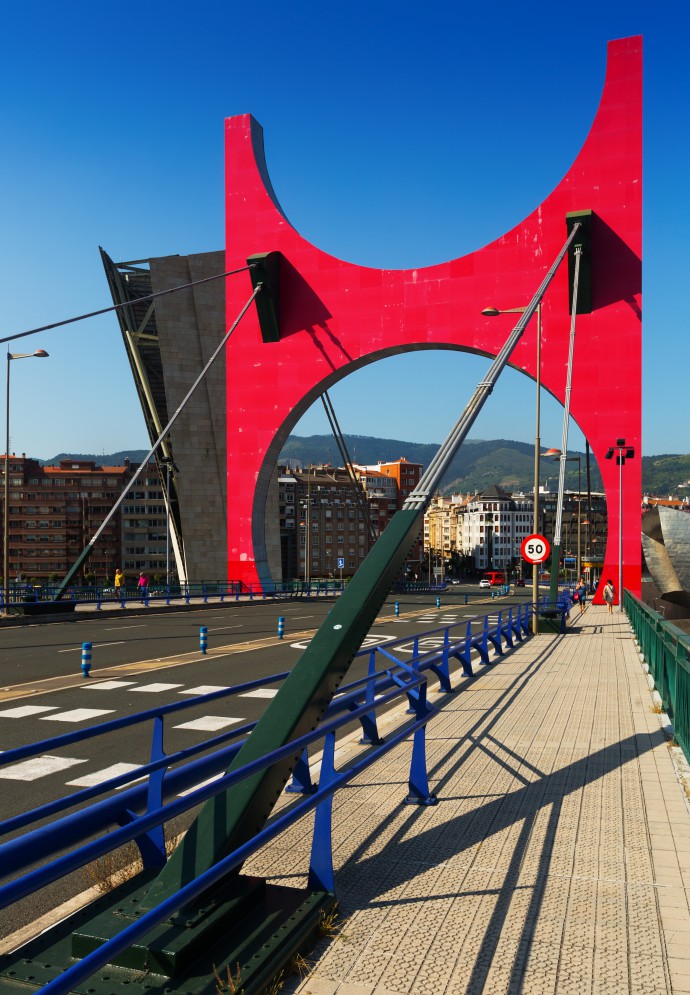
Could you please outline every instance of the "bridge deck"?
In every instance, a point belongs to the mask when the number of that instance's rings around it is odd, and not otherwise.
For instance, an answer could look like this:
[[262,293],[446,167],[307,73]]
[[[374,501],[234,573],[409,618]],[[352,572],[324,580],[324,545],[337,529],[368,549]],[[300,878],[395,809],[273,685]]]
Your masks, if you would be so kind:
[[[373,768],[373,775],[337,795],[334,807],[334,853],[341,912],[337,937],[322,941],[307,979],[289,981],[283,991],[308,995],[389,995],[411,991],[439,995],[499,995],[503,993],[690,993],[690,809],[676,768],[683,770],[661,727],[626,617],[591,604],[583,616],[576,616],[566,638],[546,634],[519,646],[460,694],[449,696],[428,732],[429,779],[440,803],[430,809],[404,806],[408,757],[398,750]],[[307,861],[309,841],[298,831],[252,867],[278,881],[295,884],[296,855]]]

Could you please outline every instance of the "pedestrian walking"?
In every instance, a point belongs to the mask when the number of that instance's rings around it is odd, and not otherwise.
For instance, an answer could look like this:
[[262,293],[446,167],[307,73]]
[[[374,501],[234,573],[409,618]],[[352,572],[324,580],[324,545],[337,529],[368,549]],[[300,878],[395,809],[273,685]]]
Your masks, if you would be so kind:
[[122,570],[118,567],[115,572],[114,583],[116,594],[120,595],[124,592],[125,586],[125,576]]
[[144,603],[147,596],[149,583],[147,575],[143,572],[141,572],[139,577],[138,584],[138,589],[142,599],[142,603]]
[[615,589],[612,580],[608,579],[603,590],[603,596],[607,606],[609,614],[611,614],[613,609],[613,603],[615,599]]
[[584,613],[586,605],[587,591],[587,587],[584,578],[580,578],[576,591],[578,598],[577,598],[579,606],[580,614]]

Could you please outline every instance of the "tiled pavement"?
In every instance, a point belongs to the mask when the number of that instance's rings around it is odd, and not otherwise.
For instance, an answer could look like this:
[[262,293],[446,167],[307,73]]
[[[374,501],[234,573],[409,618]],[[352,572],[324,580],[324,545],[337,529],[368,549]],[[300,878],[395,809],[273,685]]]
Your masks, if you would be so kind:
[[[412,992],[428,995],[581,995],[585,993],[649,995],[690,992],[690,816],[686,796],[674,767],[674,751],[665,735],[625,616],[591,604],[564,637],[544,634],[521,645],[459,693],[445,698],[427,736],[430,778],[440,804],[422,808],[405,806],[408,747],[391,752],[352,787],[337,794],[334,805],[334,854],[340,913],[335,937],[321,941],[305,978],[290,977],[281,991],[309,995],[389,995]],[[255,859],[252,869],[284,884],[302,884],[294,869],[306,867],[310,835],[299,825],[291,837]]]

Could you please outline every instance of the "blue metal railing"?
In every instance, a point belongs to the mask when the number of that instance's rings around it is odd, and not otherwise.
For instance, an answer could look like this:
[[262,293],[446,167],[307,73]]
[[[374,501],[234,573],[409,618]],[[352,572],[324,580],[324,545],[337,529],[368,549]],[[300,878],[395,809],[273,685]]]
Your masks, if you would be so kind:
[[[42,989],[48,995],[63,995],[239,864],[311,809],[316,810],[309,874],[310,886],[333,891],[331,836],[331,799],[336,790],[412,734],[413,746],[406,801],[418,804],[434,804],[427,780],[424,728],[437,709],[427,702],[427,670],[439,679],[441,692],[462,690],[462,683],[453,688],[449,662],[454,656],[461,664],[463,677],[473,675],[473,656],[486,665],[494,662],[509,647],[529,634],[533,605],[527,604],[499,612],[492,624],[488,615],[436,628],[364,649],[357,655],[368,659],[368,675],[343,687],[331,703],[319,728],[229,775],[224,772],[255,724],[250,723],[168,756],[163,749],[164,717],[284,679],[283,673],[122,718],[7,751],[0,756],[1,766],[148,721],[153,723],[149,763],[130,772],[13,817],[0,824],[0,836],[41,822],[40,827],[0,845],[0,874],[22,875],[0,887],[0,908],[5,907],[128,842],[137,843],[145,869],[165,864],[164,824],[252,774],[297,753],[302,753],[290,788],[304,797],[268,824],[263,831],[167,901],[151,911]],[[361,722],[363,742],[373,747],[344,773],[334,769],[335,732],[354,720]],[[376,728],[376,712],[391,705],[405,695],[415,715],[383,743]],[[323,753],[318,786],[310,782],[308,748],[322,739]],[[56,819],[59,814],[117,789],[117,793]],[[401,652],[410,656],[409,663],[400,659]]]
[[[272,582],[249,584],[239,581],[228,580],[165,584],[153,583],[143,591],[132,585],[119,589],[106,585],[72,586],[66,590],[62,600],[80,604],[95,604],[98,609],[104,603],[120,603],[124,609],[127,605],[139,604],[183,602],[189,604],[192,599],[202,599],[206,603],[215,597],[221,602],[228,600],[271,598],[318,597],[341,594],[345,583],[338,580],[303,582]],[[0,584],[0,607],[27,606],[50,603],[54,601],[59,588],[59,584],[28,585],[22,584],[10,584],[6,599],[6,589]]]

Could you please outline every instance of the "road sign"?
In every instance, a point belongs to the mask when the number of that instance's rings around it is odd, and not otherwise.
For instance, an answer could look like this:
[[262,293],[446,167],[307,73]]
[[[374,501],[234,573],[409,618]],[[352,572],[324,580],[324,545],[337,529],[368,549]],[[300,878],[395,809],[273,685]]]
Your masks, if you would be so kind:
[[344,557],[339,557],[337,561],[337,567],[340,569],[344,568],[345,562]]
[[531,564],[542,563],[547,559],[551,551],[550,544],[546,538],[539,534],[533,534],[524,539],[521,546],[521,554],[524,560]]

